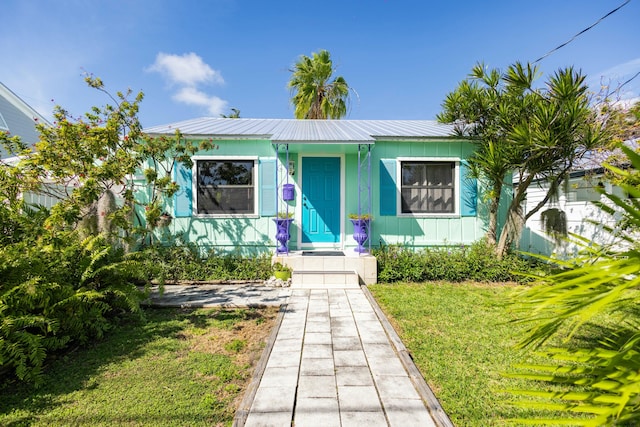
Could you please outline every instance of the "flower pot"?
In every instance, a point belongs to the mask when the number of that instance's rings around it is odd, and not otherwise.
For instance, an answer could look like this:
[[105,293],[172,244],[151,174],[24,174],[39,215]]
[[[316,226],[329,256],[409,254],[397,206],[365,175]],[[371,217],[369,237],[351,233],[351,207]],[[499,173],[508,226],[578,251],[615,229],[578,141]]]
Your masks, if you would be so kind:
[[291,218],[275,218],[273,219],[277,226],[277,229],[275,237],[279,244],[279,245],[276,249],[276,254],[283,253],[288,253],[288,242],[290,238],[289,229],[290,224],[294,220]]
[[282,271],[275,271],[274,274],[275,278],[278,279],[285,281],[287,280],[291,277],[291,273],[290,272],[285,270],[280,270]]
[[369,219],[351,219],[354,229],[353,237],[358,245],[354,250],[359,253],[364,253],[368,250],[362,245],[367,241],[368,237],[369,223]]

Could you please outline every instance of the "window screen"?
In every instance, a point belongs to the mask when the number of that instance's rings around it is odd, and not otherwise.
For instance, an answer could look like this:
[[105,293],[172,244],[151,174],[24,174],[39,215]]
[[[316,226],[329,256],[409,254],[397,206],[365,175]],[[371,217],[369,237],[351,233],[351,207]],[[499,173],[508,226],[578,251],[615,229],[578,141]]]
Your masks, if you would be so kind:
[[454,183],[455,175],[455,162],[402,161],[401,166],[401,207],[402,213],[455,213],[454,197],[455,191]]
[[197,214],[255,214],[255,164],[253,160],[199,160],[196,162],[197,168]]

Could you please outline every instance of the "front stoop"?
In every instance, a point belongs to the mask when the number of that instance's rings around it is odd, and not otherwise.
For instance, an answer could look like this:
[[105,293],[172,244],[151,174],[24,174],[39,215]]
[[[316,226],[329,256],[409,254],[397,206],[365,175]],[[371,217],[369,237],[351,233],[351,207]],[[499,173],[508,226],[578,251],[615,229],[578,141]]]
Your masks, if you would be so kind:
[[355,270],[347,271],[298,271],[294,270],[292,276],[292,288],[297,288],[312,289],[316,288],[331,289],[360,288],[359,277]]
[[359,254],[352,252],[344,251],[341,256],[325,256],[321,253],[309,255],[309,251],[305,251],[306,255],[301,252],[293,251],[288,254],[275,255],[271,261],[277,262],[290,267],[292,271],[292,288],[330,288],[334,289],[345,288],[356,288],[363,284],[368,285],[377,283],[377,261],[375,257],[369,254]]

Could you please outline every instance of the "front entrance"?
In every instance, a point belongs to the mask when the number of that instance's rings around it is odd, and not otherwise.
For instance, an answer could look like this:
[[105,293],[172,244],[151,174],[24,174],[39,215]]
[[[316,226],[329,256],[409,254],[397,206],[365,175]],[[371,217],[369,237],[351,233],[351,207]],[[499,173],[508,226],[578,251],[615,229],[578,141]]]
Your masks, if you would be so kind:
[[340,157],[302,157],[302,209],[301,238],[302,244],[327,244],[340,242],[340,203],[341,199],[340,190]]

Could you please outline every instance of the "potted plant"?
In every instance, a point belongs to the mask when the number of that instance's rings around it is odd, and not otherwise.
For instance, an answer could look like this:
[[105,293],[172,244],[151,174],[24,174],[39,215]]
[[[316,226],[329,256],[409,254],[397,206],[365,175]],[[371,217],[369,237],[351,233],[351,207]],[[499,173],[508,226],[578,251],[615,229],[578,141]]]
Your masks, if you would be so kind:
[[293,220],[293,212],[279,212],[276,218],[273,219],[277,226],[276,239],[280,245],[276,249],[276,253],[287,253],[289,252],[287,244],[290,238],[289,229],[290,225]]
[[278,219],[292,219],[294,215],[293,211],[287,212],[283,211],[279,211],[277,215]]
[[367,252],[367,249],[362,245],[367,241],[368,237],[369,229],[371,218],[370,214],[349,214],[349,218],[354,226],[354,230],[353,237],[358,245],[355,249],[356,252],[361,253]]
[[273,273],[276,278],[284,281],[288,280],[291,276],[292,271],[290,267],[279,262],[275,262],[272,266],[273,270]]

